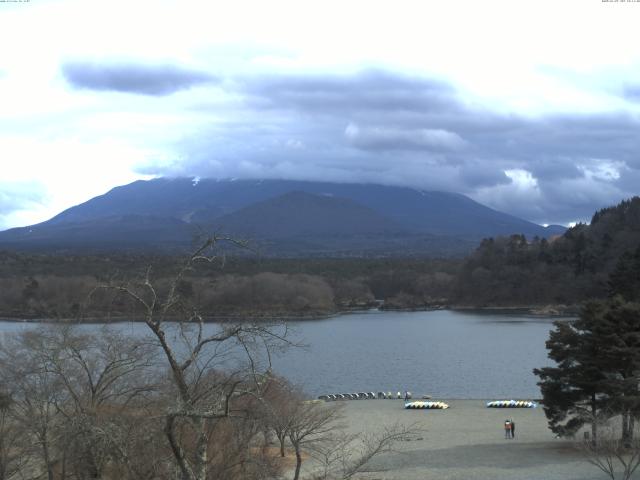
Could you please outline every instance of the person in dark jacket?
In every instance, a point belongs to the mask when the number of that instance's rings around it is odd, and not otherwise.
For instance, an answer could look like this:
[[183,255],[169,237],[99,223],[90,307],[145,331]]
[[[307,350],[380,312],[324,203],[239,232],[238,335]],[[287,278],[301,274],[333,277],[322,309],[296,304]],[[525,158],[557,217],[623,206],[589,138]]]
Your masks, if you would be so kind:
[[515,423],[511,418],[510,423],[511,437],[512,439],[515,438]]

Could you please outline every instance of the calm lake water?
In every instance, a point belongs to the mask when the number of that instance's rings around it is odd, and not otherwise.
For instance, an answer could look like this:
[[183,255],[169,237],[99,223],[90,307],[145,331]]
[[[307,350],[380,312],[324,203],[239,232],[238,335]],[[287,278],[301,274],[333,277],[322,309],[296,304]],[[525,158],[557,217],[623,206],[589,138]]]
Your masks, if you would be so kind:
[[[506,314],[468,313],[449,311],[411,312],[371,312],[343,315],[323,320],[292,322],[296,338],[308,346],[290,350],[274,359],[275,370],[301,386],[312,395],[331,393],[398,391],[410,390],[416,396],[427,394],[441,398],[477,399],[504,398],[539,398],[540,394],[531,369],[551,364],[546,355],[545,344],[553,319]],[[33,327],[33,324],[0,322],[0,334]],[[118,327],[134,335],[143,334],[146,327],[141,324],[121,323]],[[82,328],[100,328],[94,324]]]

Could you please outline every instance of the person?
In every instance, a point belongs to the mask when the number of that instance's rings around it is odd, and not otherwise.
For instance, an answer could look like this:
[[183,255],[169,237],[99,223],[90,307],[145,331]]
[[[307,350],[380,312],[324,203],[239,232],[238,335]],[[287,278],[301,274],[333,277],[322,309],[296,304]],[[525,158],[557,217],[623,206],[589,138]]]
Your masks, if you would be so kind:
[[507,439],[511,438],[511,425],[509,420],[507,419],[504,424],[505,434],[505,439]]
[[511,418],[510,423],[511,437],[512,439],[515,438],[515,423]]
[[409,399],[409,396],[408,391],[405,391],[404,399],[406,403]]

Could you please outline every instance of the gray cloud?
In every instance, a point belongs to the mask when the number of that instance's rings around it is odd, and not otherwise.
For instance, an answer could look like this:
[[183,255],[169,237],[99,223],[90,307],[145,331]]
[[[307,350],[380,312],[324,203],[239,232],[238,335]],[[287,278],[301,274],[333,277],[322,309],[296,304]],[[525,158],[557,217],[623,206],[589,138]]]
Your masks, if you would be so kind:
[[345,129],[345,136],[348,142],[355,147],[367,150],[371,149],[394,150],[458,150],[463,148],[465,144],[464,140],[456,133],[441,129],[420,129],[410,130],[386,127],[372,127],[362,128],[351,122]]
[[183,68],[171,65],[142,65],[131,63],[103,63],[81,62],[69,62],[62,65],[61,69],[66,80],[75,88],[102,91],[112,91],[155,96],[167,95],[202,84],[217,82],[217,78],[207,73]]
[[638,177],[640,169],[640,125],[636,119],[626,114],[550,115],[535,117],[500,114],[467,104],[455,89],[439,81],[378,71],[367,71],[351,75],[270,76],[261,78],[235,79],[232,94],[242,100],[234,118],[186,137],[174,149],[181,160],[161,169],[147,166],[145,173],[250,178],[283,178],[353,182],[372,182],[464,193],[495,208],[541,223],[561,223],[590,218],[593,211],[637,193],[637,184],[626,179]]
[[416,112],[422,114],[432,111],[450,110],[452,106],[451,98],[455,91],[445,83],[429,79],[420,79],[379,70],[368,70],[353,75],[275,76],[241,81],[241,88],[255,107],[279,109],[288,108],[318,113],[339,111],[364,112],[376,111],[393,112]]
[[510,184],[512,181],[502,170],[489,168],[483,163],[479,162],[467,161],[459,170],[458,177],[463,185],[472,190],[483,187],[493,187]]

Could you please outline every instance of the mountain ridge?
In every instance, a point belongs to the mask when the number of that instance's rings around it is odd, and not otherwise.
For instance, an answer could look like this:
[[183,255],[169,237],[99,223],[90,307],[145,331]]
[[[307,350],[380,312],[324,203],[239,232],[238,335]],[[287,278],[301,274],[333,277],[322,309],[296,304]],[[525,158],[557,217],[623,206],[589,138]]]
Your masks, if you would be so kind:
[[[68,209],[39,224],[0,232],[0,245],[15,248],[47,248],[47,244],[78,246],[84,240],[89,248],[96,245],[110,245],[114,248],[127,248],[132,245],[155,247],[187,247],[196,228],[207,230],[223,226],[228,234],[250,234],[259,239],[289,241],[297,239],[302,243],[329,237],[337,253],[352,249],[362,252],[371,251],[380,254],[402,254],[405,246],[414,254],[426,244],[439,243],[446,238],[461,242],[461,249],[468,251],[470,244],[485,237],[515,234],[546,237],[561,233],[565,229],[554,227],[547,228],[484,206],[461,194],[372,184],[316,182],[281,180],[232,180],[177,178],[161,178],[147,181],[141,180],[114,188],[108,192]],[[334,238],[346,238],[344,249]],[[137,223],[125,220],[132,215],[139,217]]]

